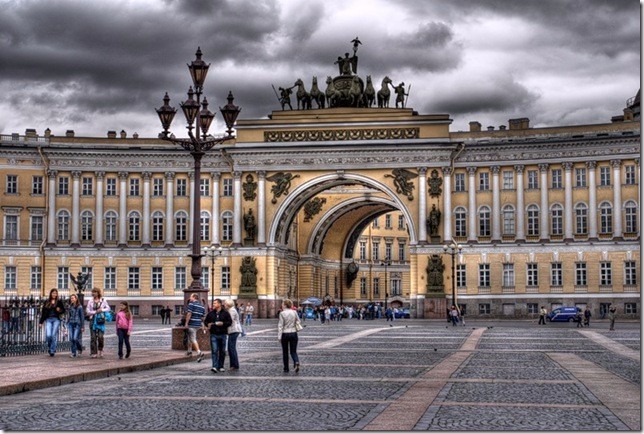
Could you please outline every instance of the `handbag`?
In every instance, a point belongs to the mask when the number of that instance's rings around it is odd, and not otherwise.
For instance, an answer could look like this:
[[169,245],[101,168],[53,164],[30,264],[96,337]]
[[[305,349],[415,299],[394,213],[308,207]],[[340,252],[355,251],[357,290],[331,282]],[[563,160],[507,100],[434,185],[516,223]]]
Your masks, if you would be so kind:
[[295,328],[297,332],[301,331],[303,328],[303,327],[299,320],[295,322]]

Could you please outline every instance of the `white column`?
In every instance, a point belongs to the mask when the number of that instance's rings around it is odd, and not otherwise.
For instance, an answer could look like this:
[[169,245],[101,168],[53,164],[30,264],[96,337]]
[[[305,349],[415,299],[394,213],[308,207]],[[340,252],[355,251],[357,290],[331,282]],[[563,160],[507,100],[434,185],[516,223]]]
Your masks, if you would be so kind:
[[588,233],[589,239],[597,239],[597,200],[596,177],[596,162],[587,162],[586,165],[588,169],[588,186],[589,192],[588,215],[587,214],[588,222]]
[[573,240],[573,223],[572,182],[572,170],[573,164],[570,162],[563,163],[564,173],[564,196],[565,194],[564,203],[564,240]]
[[150,172],[142,172],[143,182],[143,201],[142,234],[142,246],[150,246],[150,179],[152,175]]
[[496,165],[490,167],[492,174],[492,241],[501,241],[501,223],[500,200],[500,186],[499,177],[500,167]]
[[236,171],[233,174],[233,184],[234,204],[233,235],[233,245],[241,245],[241,233],[242,211],[241,177],[242,172]]
[[542,241],[549,240],[549,217],[548,194],[548,172],[549,164],[543,163],[538,165],[540,172],[540,238]]
[[477,168],[475,167],[467,167],[468,177],[468,215],[469,213],[468,222],[468,241],[477,241],[477,221],[476,198],[476,189],[475,176]]
[[47,173],[49,179],[48,194],[48,204],[47,239],[47,243],[51,245],[56,244],[56,196],[57,192],[56,187],[56,180],[58,172],[55,170],[48,170]]
[[[444,235],[444,241],[447,242],[452,239],[452,215],[451,192],[451,174],[452,170],[451,167],[443,167],[443,183],[444,187],[443,191],[444,205],[443,219]],[[424,227],[425,223],[424,221],[419,223],[419,225]],[[422,193],[424,196],[426,193],[424,190]]]
[[188,238],[189,245],[192,245],[193,241],[194,232],[193,227],[193,219],[200,219],[200,216],[194,216],[194,202],[192,199],[195,194],[195,188],[200,188],[200,186],[196,185],[197,183],[194,172],[189,173],[190,183],[190,198],[191,198],[190,202],[189,213],[190,217],[189,232],[189,240]]
[[427,230],[426,226],[427,216],[427,202],[426,198],[427,192],[427,180],[426,176],[427,168],[425,167],[418,168],[419,178],[419,207],[418,224],[419,232],[418,241],[421,243],[427,243]]
[[95,246],[103,246],[103,226],[104,228],[103,215],[104,198],[103,191],[103,182],[105,174],[104,171],[100,171],[96,173],[96,180],[97,178],[96,186],[95,225]]
[[525,241],[524,208],[525,208],[524,201],[524,180],[523,175],[524,169],[524,165],[515,165],[514,167],[517,173],[517,194],[516,213],[515,218],[516,228],[516,232],[515,241]]
[[165,172],[164,176],[166,180],[166,196],[165,239],[165,246],[169,247],[173,246],[174,222],[174,213],[173,202],[174,192],[173,181],[175,174],[172,172]]
[[71,238],[71,246],[80,246],[80,183],[81,171],[72,171],[72,176],[73,180],[72,185],[72,208],[71,225],[72,229]]
[[216,245],[220,244],[220,183],[221,174],[217,172],[211,174],[212,176],[213,191],[212,202],[212,244]]
[[613,238],[617,239],[622,238],[623,234],[622,223],[622,210],[621,187],[622,184],[621,179],[621,160],[611,160],[611,164],[613,168],[613,180],[612,184],[613,188],[613,208],[614,212],[613,219],[614,223],[613,228]]
[[118,240],[119,238],[118,247],[126,247],[127,245],[127,187],[126,183],[128,175],[128,172],[119,172],[118,175],[120,180],[119,197],[119,229]]
[[265,185],[266,171],[259,171],[258,174],[258,238],[258,245],[264,245],[266,242],[266,227],[265,229],[266,221],[266,215],[265,217],[266,209],[265,189]]

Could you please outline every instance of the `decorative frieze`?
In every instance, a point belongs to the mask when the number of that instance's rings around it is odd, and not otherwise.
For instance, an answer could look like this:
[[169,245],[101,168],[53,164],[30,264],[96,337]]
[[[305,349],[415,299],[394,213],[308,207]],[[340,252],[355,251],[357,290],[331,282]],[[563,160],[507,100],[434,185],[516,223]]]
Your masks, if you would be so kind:
[[341,130],[309,130],[287,131],[265,131],[264,136],[264,142],[305,142],[328,141],[365,140],[404,139],[415,139],[419,138],[419,128],[382,128],[380,129],[363,129]]

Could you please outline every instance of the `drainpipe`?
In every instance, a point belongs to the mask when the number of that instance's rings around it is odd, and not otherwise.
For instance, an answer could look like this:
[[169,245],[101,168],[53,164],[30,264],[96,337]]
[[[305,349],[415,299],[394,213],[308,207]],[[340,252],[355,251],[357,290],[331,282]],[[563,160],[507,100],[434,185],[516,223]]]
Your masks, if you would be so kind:
[[41,297],[45,297],[45,271],[46,259],[44,246],[45,246],[48,235],[47,231],[48,225],[47,219],[49,215],[48,213],[49,195],[50,193],[48,188],[49,184],[48,178],[49,164],[49,159],[45,156],[41,146],[38,146],[37,149],[45,167],[43,181],[45,192],[45,217],[43,227],[43,238],[40,244],[39,249],[41,261],[41,276],[40,289]]

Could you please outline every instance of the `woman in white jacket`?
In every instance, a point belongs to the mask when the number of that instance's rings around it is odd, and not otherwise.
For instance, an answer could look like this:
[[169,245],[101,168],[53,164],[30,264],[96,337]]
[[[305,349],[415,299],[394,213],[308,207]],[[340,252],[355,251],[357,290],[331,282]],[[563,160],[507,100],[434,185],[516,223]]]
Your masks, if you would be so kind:
[[234,301],[232,299],[228,299],[224,302],[226,309],[231,317],[232,323],[228,328],[227,332],[228,336],[227,343],[227,348],[230,364],[230,371],[235,371],[239,369],[239,363],[236,345],[237,339],[241,333],[242,329],[238,312],[234,305]]
[[[284,372],[289,372],[289,352],[293,361],[295,372],[299,372],[300,368],[299,359],[297,353],[298,333],[298,328],[301,328],[300,321],[296,311],[292,309],[292,301],[289,299],[284,299],[282,306],[282,310],[279,315],[278,328],[278,339],[281,343],[283,355]],[[295,327],[297,323],[299,327]]]

